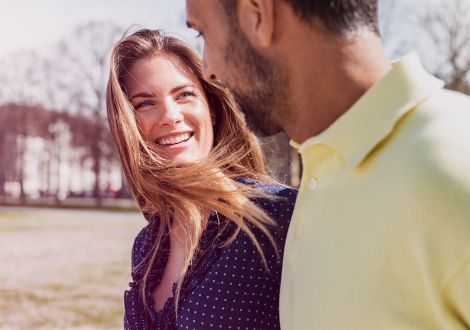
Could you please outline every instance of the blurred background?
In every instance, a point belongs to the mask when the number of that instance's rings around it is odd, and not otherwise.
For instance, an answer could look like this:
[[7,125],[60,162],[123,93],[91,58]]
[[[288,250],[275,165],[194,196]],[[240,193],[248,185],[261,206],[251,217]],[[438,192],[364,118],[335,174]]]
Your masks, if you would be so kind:
[[[109,53],[113,44],[127,31],[143,27],[163,29],[183,38],[200,51],[203,45],[194,32],[185,27],[185,0],[0,0],[0,322],[0,329],[122,329],[122,294],[129,282],[131,244],[136,234],[145,224],[125,186],[106,120],[105,97]],[[448,88],[470,94],[470,0],[380,0],[380,11],[382,37],[390,59],[397,59],[413,50],[418,53],[426,69],[446,82]],[[263,141],[270,170],[280,180],[294,186],[298,185],[301,172],[298,156],[289,146],[287,137],[281,134]]]

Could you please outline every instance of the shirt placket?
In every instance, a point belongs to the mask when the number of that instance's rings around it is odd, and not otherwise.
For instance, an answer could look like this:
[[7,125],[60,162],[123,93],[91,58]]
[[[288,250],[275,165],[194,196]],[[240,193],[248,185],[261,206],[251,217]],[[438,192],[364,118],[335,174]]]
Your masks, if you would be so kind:
[[312,212],[316,206],[315,204],[316,196],[322,193],[322,186],[325,180],[345,167],[346,161],[331,147],[324,144],[319,144],[310,146],[301,153],[304,172],[299,193],[300,197],[296,206],[297,209],[294,215],[294,240],[302,239],[305,233],[307,222],[315,221]]

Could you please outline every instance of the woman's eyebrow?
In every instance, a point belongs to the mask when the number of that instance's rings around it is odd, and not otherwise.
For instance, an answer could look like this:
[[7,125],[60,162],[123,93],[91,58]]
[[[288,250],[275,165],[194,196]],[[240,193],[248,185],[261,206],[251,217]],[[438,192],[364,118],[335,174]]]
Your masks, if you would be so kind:
[[[150,98],[155,97],[155,94],[154,94],[147,92],[139,92],[139,93],[132,95],[129,99],[129,101],[131,101],[136,98],[142,97],[143,98]],[[186,84],[179,85],[170,90],[171,95],[172,94],[177,92],[182,89],[189,87],[196,88],[196,87],[194,84],[190,83],[184,83]]]
[[194,84],[190,83],[187,83],[180,85],[173,88],[173,89],[169,92],[174,93],[182,89],[189,87],[196,88],[196,86]]
[[141,97],[145,97],[149,98],[150,97],[154,97],[154,95],[150,93],[146,92],[141,92],[139,93],[138,93],[134,95],[129,98],[129,101],[131,101],[136,98]]

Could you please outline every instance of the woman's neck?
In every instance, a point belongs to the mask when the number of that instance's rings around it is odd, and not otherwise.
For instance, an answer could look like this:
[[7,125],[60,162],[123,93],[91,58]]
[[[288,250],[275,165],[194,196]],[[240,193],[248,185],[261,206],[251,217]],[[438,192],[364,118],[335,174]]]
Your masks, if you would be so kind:
[[[157,287],[153,290],[152,295],[154,302],[154,308],[157,313],[159,311],[164,307],[166,302],[173,294],[172,289],[174,283],[178,281],[181,275],[189,252],[191,248],[191,239],[194,239],[194,236],[188,237],[189,231],[184,228],[184,222],[175,218],[169,232],[170,248],[167,263],[164,270],[161,281]],[[203,230],[207,227],[210,212],[209,210],[202,212],[200,222],[201,220],[202,230]]]

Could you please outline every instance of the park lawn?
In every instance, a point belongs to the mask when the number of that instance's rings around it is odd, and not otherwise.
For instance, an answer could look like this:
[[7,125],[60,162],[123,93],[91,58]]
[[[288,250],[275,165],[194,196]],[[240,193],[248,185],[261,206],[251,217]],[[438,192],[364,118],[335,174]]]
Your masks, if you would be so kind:
[[23,329],[107,329],[122,329],[123,309],[123,292],[128,286],[130,279],[130,257],[133,239],[138,232],[145,224],[144,218],[138,212],[115,212],[35,208],[0,208],[0,329],[10,330]]

